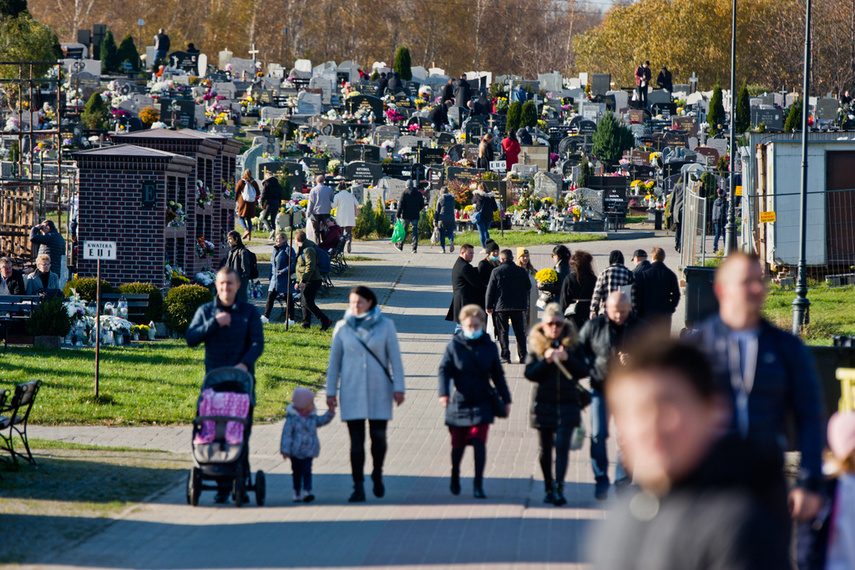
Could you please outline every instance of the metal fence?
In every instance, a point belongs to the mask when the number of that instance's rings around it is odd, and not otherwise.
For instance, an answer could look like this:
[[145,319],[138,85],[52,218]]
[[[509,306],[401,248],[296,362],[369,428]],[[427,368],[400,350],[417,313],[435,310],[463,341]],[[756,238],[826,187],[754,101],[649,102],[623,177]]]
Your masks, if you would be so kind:
[[708,256],[705,247],[708,235],[707,228],[707,200],[703,192],[703,184],[689,176],[684,191],[683,213],[681,231],[680,267],[704,266],[708,257],[714,257],[712,253]]

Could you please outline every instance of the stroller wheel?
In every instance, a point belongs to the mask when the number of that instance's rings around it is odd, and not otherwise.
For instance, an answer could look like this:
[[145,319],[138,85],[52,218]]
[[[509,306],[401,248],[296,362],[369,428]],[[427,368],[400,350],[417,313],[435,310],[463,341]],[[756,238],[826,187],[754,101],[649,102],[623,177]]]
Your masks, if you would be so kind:
[[246,498],[245,489],[245,482],[243,470],[242,468],[238,467],[235,472],[234,489],[234,497],[235,503],[238,508],[242,506]]
[[201,474],[199,468],[193,467],[190,471],[187,482],[187,502],[192,506],[197,506],[201,492]]
[[258,506],[263,506],[266,495],[266,490],[265,475],[263,471],[259,470],[256,475],[255,488],[256,502]]

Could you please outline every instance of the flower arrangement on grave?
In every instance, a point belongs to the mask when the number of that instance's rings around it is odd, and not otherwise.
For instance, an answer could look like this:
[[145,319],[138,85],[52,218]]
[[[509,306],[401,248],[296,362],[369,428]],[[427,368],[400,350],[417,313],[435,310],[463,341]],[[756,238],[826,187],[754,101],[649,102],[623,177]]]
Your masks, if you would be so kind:
[[420,127],[418,123],[411,123],[407,128],[408,131],[414,133],[420,130]]
[[228,200],[236,200],[235,183],[232,181],[227,181],[223,179],[222,181],[223,191],[223,199]]
[[328,145],[324,144],[315,143],[310,146],[310,148],[315,158],[319,158],[330,159],[332,156]]
[[215,253],[215,247],[212,242],[207,240],[203,237],[199,237],[196,242],[195,249],[197,256],[201,258],[212,257]]
[[94,314],[93,310],[89,308],[87,303],[81,299],[75,288],[71,288],[71,296],[65,298],[65,306],[68,314],[72,321],[76,321],[81,319],[86,316]]
[[11,117],[6,120],[5,128],[4,126],[4,132],[18,132],[20,127],[20,121],[15,117]]
[[308,199],[301,199],[298,203],[299,207],[303,209],[304,209],[307,207],[308,203]]
[[483,173],[482,173],[480,177],[481,181],[498,181],[500,176],[496,173],[492,171],[487,171]]
[[392,199],[388,199],[390,200],[386,200],[385,205],[386,209],[389,210],[396,210],[397,208],[397,201],[396,201]]
[[447,183],[450,193],[454,196],[457,209],[464,208],[468,205],[471,205],[472,199],[472,188],[467,184],[457,180],[452,180]]
[[208,187],[205,186],[202,180],[197,180],[196,185],[196,190],[195,190],[197,202],[200,207],[204,208],[213,201],[213,196]]
[[206,268],[199,272],[195,274],[195,280],[196,283],[206,287],[209,287],[214,284],[216,278],[216,274],[210,268]]
[[166,279],[174,286],[185,284],[191,282],[184,271],[180,266],[174,265],[170,262],[169,258],[167,258],[164,266]]
[[327,173],[332,175],[336,175],[339,173],[341,166],[341,160],[337,159],[331,159],[327,164]]
[[463,208],[463,218],[466,219],[471,219],[475,212],[475,206],[471,204],[467,205]]
[[398,124],[403,122],[406,120],[405,116],[397,112],[397,108],[389,108],[385,113],[388,123],[394,124]]
[[170,200],[167,205],[166,210],[166,215],[167,227],[174,227],[176,228],[186,226],[186,215],[183,210],[183,206],[179,203]]
[[414,105],[415,105],[417,109],[421,110],[426,104],[427,103],[425,99],[420,96],[414,100]]
[[509,106],[508,97],[497,97],[494,101],[495,106],[497,114],[507,114]]

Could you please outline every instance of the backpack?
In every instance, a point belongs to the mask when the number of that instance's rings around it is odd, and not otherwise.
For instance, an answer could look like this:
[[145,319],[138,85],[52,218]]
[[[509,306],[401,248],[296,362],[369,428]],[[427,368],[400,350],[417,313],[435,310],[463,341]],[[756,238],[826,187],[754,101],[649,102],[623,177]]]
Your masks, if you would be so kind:
[[243,188],[241,196],[245,202],[255,202],[257,197],[256,184],[254,180],[246,182]]
[[249,263],[249,279],[259,279],[259,274],[256,254],[249,249],[245,249]]
[[316,247],[317,261],[318,270],[319,270],[321,274],[326,274],[330,273],[331,269],[331,259],[329,253],[325,250]]

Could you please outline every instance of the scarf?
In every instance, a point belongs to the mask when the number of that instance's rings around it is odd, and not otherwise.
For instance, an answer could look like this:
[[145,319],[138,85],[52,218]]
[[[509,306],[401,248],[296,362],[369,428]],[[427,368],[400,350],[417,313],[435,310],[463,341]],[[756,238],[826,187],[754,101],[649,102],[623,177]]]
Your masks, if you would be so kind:
[[381,314],[379,306],[376,306],[368,311],[363,318],[358,318],[350,312],[350,308],[346,311],[343,317],[347,326],[351,327],[357,335],[363,342],[367,342],[373,328],[379,321]]

